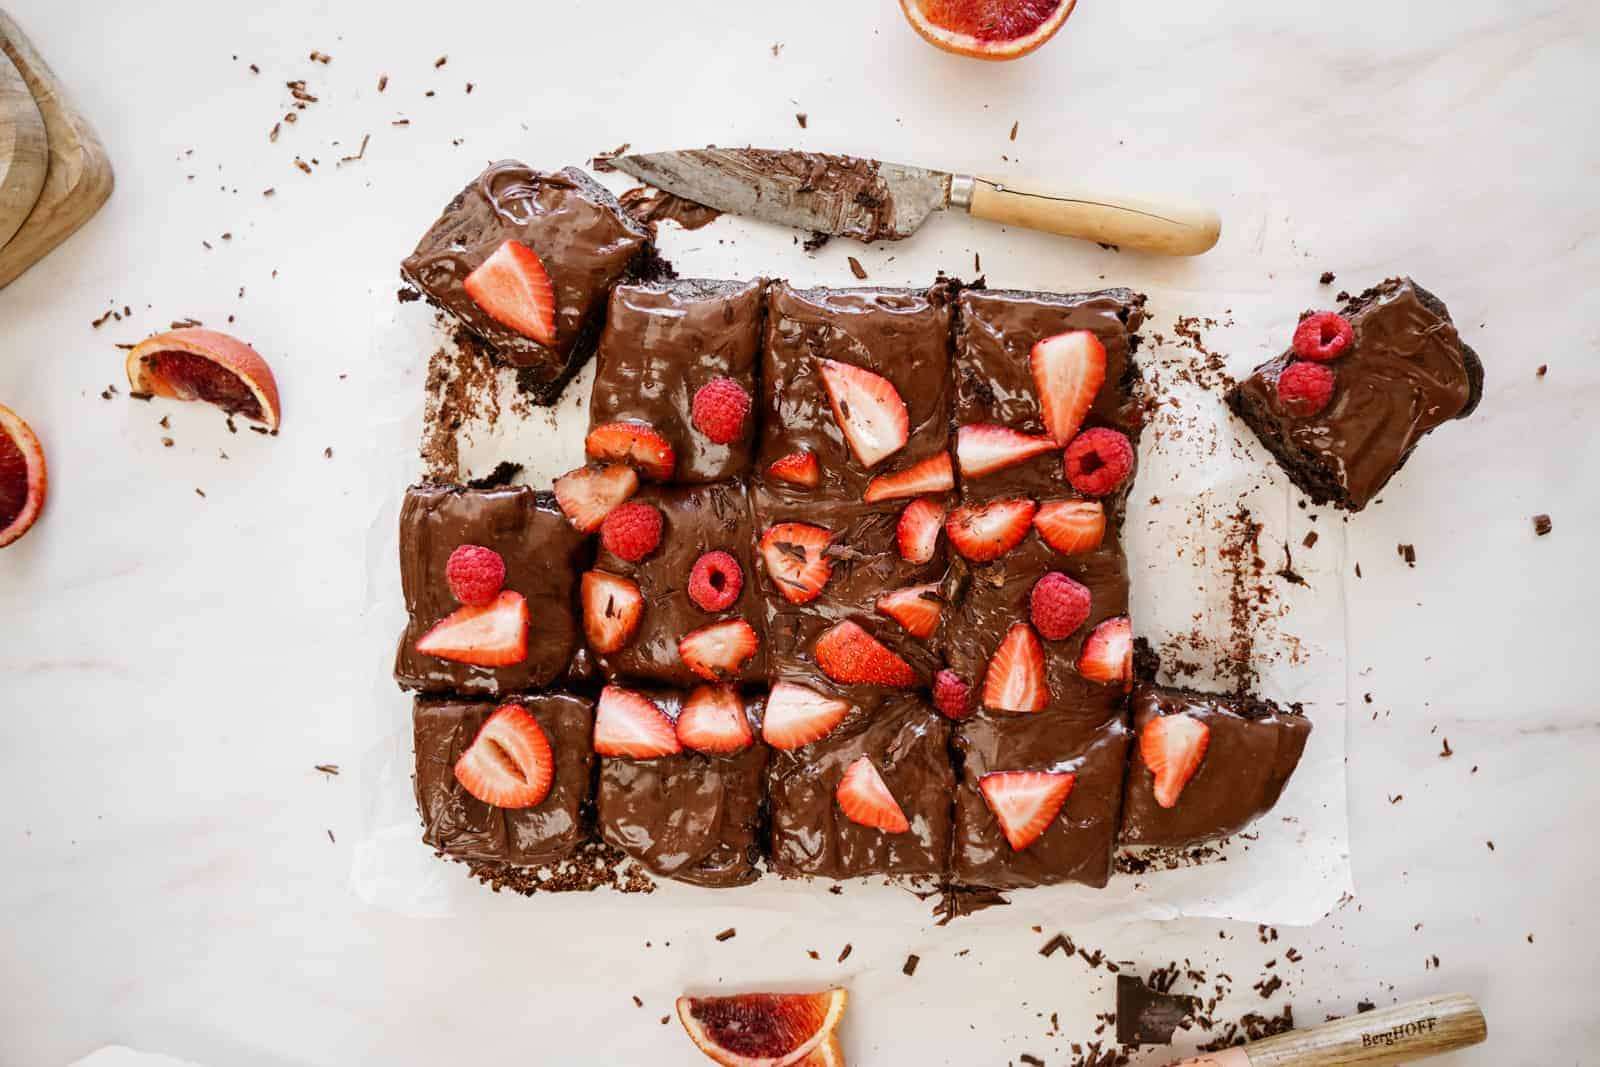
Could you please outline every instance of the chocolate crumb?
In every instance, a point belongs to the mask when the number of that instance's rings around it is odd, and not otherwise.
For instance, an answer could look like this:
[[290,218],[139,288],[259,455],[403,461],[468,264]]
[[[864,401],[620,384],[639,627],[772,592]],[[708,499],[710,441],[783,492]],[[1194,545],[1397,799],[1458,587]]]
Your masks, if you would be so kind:
[[1414,546],[1409,544],[1397,544],[1397,551],[1401,558],[1406,562],[1408,566],[1415,567],[1416,555]]
[[854,276],[859,280],[864,280],[868,278],[868,273],[856,257],[848,255],[847,259],[851,270]]
[[1441,758],[1450,758],[1454,754],[1447,737],[1443,739],[1443,746],[1439,756]]
[[784,47],[784,42],[777,42],[771,45],[771,53],[773,57],[778,57]]
[[311,167],[303,160],[297,157],[294,161],[294,165],[305,174],[309,174],[312,173]]
[[837,958],[836,962],[843,963],[851,954],[853,950],[853,944],[847,943],[840,952]]
[[1335,274],[1331,271],[1324,271],[1321,275],[1319,280],[1321,285],[1331,285],[1335,280]]
[[370,139],[370,133],[364,134],[357,154],[343,156],[337,161],[336,166],[340,166],[346,163],[357,161],[363,159]]
[[263,190],[262,195],[264,197],[270,197],[275,195],[275,187],[269,187]]
[[386,73],[380,75],[377,84],[377,91],[381,93],[386,89],[389,79],[388,75]]
[[336,843],[334,832],[330,829],[326,830],[327,835],[331,843]]
[[170,437],[162,437],[161,442],[164,447],[169,448],[174,447],[174,439]]
[[522,465],[508,461],[501,461],[494,469],[484,476],[467,481],[468,487],[475,489],[488,489],[501,488],[509,485],[522,470]]
[[252,62],[249,66],[250,71],[254,74],[260,74],[260,69],[258,65]]
[[442,68],[447,63],[448,57],[447,55],[442,55],[434,62],[433,67],[436,69]]
[[1487,846],[1490,851],[1494,851],[1495,847],[1494,843],[1491,839],[1486,841]]
[[915,954],[909,954],[902,969],[902,973],[907,976],[913,976],[920,961],[920,957]]
[[464,92],[469,95],[473,92],[474,87],[474,83],[470,82],[466,82],[464,89]]
[[815,950],[807,950],[807,955],[813,960],[820,960],[820,954]]
[[1533,525],[1537,536],[1544,536],[1550,533],[1553,527],[1551,517],[1547,514],[1540,514],[1533,517]]
[[1358,1014],[1363,1014],[1376,1010],[1376,1005],[1372,1001],[1362,1000],[1357,1003],[1356,1010]]
[[643,1001],[637,995],[633,995],[631,999],[632,999],[636,1007],[643,1008]]
[[325,448],[323,453],[325,458],[330,459],[333,457],[333,450],[331,446]]
[[1541,364],[1536,371],[1536,377],[1541,378],[1545,377],[1549,367],[1545,364]]
[[736,929],[731,927],[722,931],[715,935],[715,940],[722,942],[728,941],[736,936]]
[[1013,125],[1010,132],[1009,139],[1011,141],[1016,141],[1018,134],[1020,125],[1020,121],[1016,121]]
[[1397,794],[1388,798],[1391,805],[1395,805],[1399,803],[1403,800],[1403,793],[1401,794]]
[[330,776],[337,776],[341,773],[338,764],[326,763],[314,765],[314,770]]
[[1302,541],[1303,548],[1312,548],[1317,542],[1319,538],[1318,532],[1313,530],[1308,532]]
[[1064,934],[1057,933],[1042,947],[1038,951],[1041,956],[1048,957],[1059,951],[1063,951],[1069,956],[1075,955],[1077,950],[1072,940]]
[[170,429],[170,417],[165,415],[159,420],[158,425],[165,429]]
[[796,120],[800,128],[805,129],[807,128],[808,118],[807,114],[802,112],[797,112],[795,115]]
[[326,65],[330,64],[332,57],[327,54],[317,50],[312,50],[309,55],[309,60]]
[[808,252],[814,252],[826,245],[831,238],[831,235],[820,231],[814,231],[810,236],[802,242],[803,249]]
[[1021,1063],[1030,1065],[1030,1067],[1045,1067],[1045,1061],[1027,1053],[1021,1053],[1018,1058]]
[[405,127],[410,125],[410,120],[406,118],[401,118],[392,121],[390,126],[399,127]]

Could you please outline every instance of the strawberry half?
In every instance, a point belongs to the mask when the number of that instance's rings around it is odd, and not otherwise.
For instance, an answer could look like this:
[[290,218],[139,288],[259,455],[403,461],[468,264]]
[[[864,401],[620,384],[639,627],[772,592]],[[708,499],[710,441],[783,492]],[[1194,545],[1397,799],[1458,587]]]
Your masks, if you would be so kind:
[[673,722],[655,703],[636,691],[609,685],[602,689],[597,706],[594,729],[593,745],[595,752],[601,755],[645,759],[677,754],[682,750]]
[[895,620],[910,634],[920,639],[931,637],[937,628],[944,603],[939,591],[939,583],[930,583],[899,589],[878,598],[875,605],[877,611]]
[[772,748],[792,750],[826,737],[842,722],[850,708],[845,701],[829,698],[807,687],[790,682],[779,682],[770,688],[763,723],[763,738]]
[[847,768],[836,790],[836,798],[842,812],[852,822],[889,833],[903,833],[909,831],[910,824],[902,809],[885,783],[869,756],[861,756]]
[[694,674],[709,681],[718,681],[736,674],[759,649],[759,637],[749,623],[742,619],[732,619],[713,624],[694,631],[682,638],[677,645],[680,657]]
[[1030,367],[1046,430],[1058,447],[1066,445],[1077,432],[1092,406],[1106,376],[1106,352],[1098,337],[1090,331],[1078,330],[1045,338],[1034,345],[1030,353]]
[[1104,684],[1121,682],[1125,691],[1131,688],[1132,676],[1133,642],[1130,619],[1126,616],[1117,616],[1099,623],[1085,640],[1077,667],[1080,675],[1092,681]]
[[656,430],[645,424],[630,422],[616,422],[602,425],[591,430],[586,439],[585,446],[586,453],[591,459],[609,463],[625,463],[638,468],[645,477],[658,481],[671,480],[675,466],[675,450]]
[[742,751],[754,744],[754,736],[737,690],[730,686],[701,686],[692,691],[684,702],[676,723],[676,737],[684,747],[709,755],[728,755]]
[[913,501],[904,508],[897,523],[897,541],[899,553],[903,560],[916,564],[926,564],[932,560],[936,552],[938,539],[945,522],[945,509],[931,500],[924,498]]
[[555,322],[556,302],[551,280],[540,258],[531,248],[508,238],[479,266],[467,275],[462,284],[467,295],[492,319],[543,345],[553,344],[556,336]]
[[1186,714],[1174,714],[1150,720],[1141,731],[1139,741],[1140,756],[1154,776],[1154,794],[1159,806],[1170,809],[1175,806],[1183,789],[1198,770],[1209,746],[1210,730],[1206,723]]
[[614,464],[601,469],[579,468],[555,479],[552,487],[558,503],[571,524],[582,533],[594,533],[613,509],[629,499],[638,490],[639,480],[635,471],[626,465]]
[[856,457],[865,466],[870,468],[904,446],[909,437],[909,417],[903,400],[891,381],[873,372],[850,364],[818,358],[819,371],[837,423]]
[[1050,697],[1045,671],[1043,647],[1038,637],[1030,626],[1024,623],[1014,623],[989,662],[982,691],[982,702],[985,706],[1000,710],[1023,713],[1041,712],[1047,707]]
[[876,476],[869,483],[864,495],[866,502],[873,502],[917,496],[922,494],[948,491],[954,488],[954,476],[950,455],[946,452],[941,452],[902,471]]
[[462,753],[454,767],[455,777],[465,790],[480,801],[499,808],[516,809],[536,806],[547,797],[554,775],[554,763],[550,743],[542,727],[523,706],[508,704],[499,708],[487,719],[470,746]]
[[881,643],[854,621],[846,620],[833,626],[818,637],[813,648],[815,662],[827,677],[842,684],[865,684],[908,689],[917,684],[917,675],[911,666],[897,654]]
[[960,427],[957,438],[957,460],[964,477],[978,477],[1011,467],[1042,454],[1057,450],[1060,446],[1050,437],[1029,435],[1002,426],[992,425],[969,425]]
[[523,662],[526,658],[529,612],[526,600],[522,595],[508,590],[502,592],[487,605],[461,607],[434,626],[415,643],[418,652],[444,659],[482,667],[503,667]]
[[1040,837],[1057,817],[1075,783],[1076,774],[1063,772],[1025,771],[1003,771],[984,775],[979,781],[979,788],[1014,851],[1023,851]]
[[1101,502],[1093,500],[1048,501],[1040,506],[1033,520],[1033,525],[1043,540],[1056,551],[1066,555],[1096,550],[1102,543],[1106,525],[1105,513]]
[[974,562],[987,562],[1001,557],[1021,543],[1026,536],[1036,510],[1036,504],[1031,499],[1008,499],[995,501],[979,507],[960,507],[953,510],[946,519],[945,528],[952,544],[962,556]]
[[591,649],[600,653],[614,653],[626,646],[636,633],[642,617],[644,603],[639,587],[632,580],[597,570],[584,573],[580,583],[583,627]]
[[816,488],[820,483],[821,477],[820,464],[816,455],[810,451],[802,450],[779,458],[769,465],[768,472],[771,477],[790,484],[808,488]]
[[831,575],[832,562],[826,553],[833,537],[832,533],[824,528],[804,523],[781,523],[770,527],[763,533],[760,550],[770,577],[780,593],[791,603],[800,604],[808,603],[818,596]]

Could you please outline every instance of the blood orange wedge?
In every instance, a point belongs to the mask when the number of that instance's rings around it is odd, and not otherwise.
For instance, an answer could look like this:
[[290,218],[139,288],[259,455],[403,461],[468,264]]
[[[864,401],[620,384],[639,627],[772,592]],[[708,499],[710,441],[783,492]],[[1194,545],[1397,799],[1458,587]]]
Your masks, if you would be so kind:
[[43,449],[37,437],[25,421],[4,405],[0,405],[0,548],[21,538],[35,523],[45,503],[47,484],[47,470]]
[[724,1067],[790,1067],[807,1061],[807,1057],[827,1043],[844,1012],[848,993],[842,988],[807,994],[750,993],[724,997],[679,997],[676,1004],[679,1019],[698,1048],[714,1061]]
[[828,1038],[803,1060],[799,1063],[799,1067],[846,1067],[846,1062],[842,1048],[835,1034],[830,1034]]
[[1076,0],[900,0],[903,12],[914,29],[937,48],[953,53],[988,60],[1009,60],[1025,55],[1041,46],[1053,36],[1071,13]]
[[250,346],[226,334],[200,327],[187,327],[160,333],[145,340],[130,351],[125,362],[129,382],[133,392],[188,401],[202,401],[265,425],[270,430],[277,429],[280,419],[279,395],[274,376],[264,359]]

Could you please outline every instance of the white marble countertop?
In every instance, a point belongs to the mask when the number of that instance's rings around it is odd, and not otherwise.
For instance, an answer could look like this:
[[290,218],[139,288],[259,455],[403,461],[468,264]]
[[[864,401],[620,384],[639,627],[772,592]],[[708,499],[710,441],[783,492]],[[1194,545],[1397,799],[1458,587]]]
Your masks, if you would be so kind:
[[[978,251],[992,282],[1067,289],[1109,282],[1192,291],[1200,305],[1241,292],[1309,306],[1325,268],[1351,288],[1403,271],[1442,295],[1489,369],[1481,412],[1429,439],[1378,505],[1349,524],[1351,690],[1372,695],[1350,726],[1349,777],[1356,897],[1321,923],[1262,945],[1254,925],[1209,921],[1058,926],[1080,942],[1151,967],[1182,959],[1236,979],[1225,1017],[1292,1004],[1299,1022],[1441,990],[1476,994],[1490,1019],[1490,1044],[1441,1063],[1593,1063],[1597,864],[1592,819],[1600,721],[1589,675],[1597,578],[1581,547],[1596,527],[1600,333],[1592,287],[1600,272],[1600,144],[1593,105],[1600,13],[1580,0],[1351,0],[1340,7],[1255,0],[1087,0],[1045,51],[1012,65],[985,65],[935,53],[909,33],[891,0],[593,5],[467,1],[406,12],[393,3],[15,0],[8,6],[96,124],[117,166],[118,191],[95,221],[0,296],[0,399],[32,421],[50,453],[52,497],[40,527],[0,556],[0,843],[3,847],[0,1062],[51,1067],[116,1043],[213,1065],[493,1062],[703,1063],[665,1015],[680,988],[736,988],[768,977],[852,985],[845,1043],[853,1064],[1070,1062],[1074,1033],[1050,1035],[1049,1014],[1111,1009],[1104,973],[1035,954],[1048,934],[1020,925],[804,925],[754,911],[645,929],[573,915],[556,925],[506,906],[471,918],[425,921],[364,912],[345,886],[360,815],[354,783],[312,768],[358,761],[371,666],[348,655],[364,601],[361,551],[371,505],[359,463],[372,279],[386,279],[443,199],[487,158],[516,154],[552,166],[619,144],[786,143],[997,172],[1192,192],[1223,207],[1225,243],[1200,261],[1163,262],[943,219],[916,240],[940,242],[955,273]],[[273,360],[285,398],[282,436],[229,435],[213,411],[100,399],[123,376],[117,348],[186,315],[235,327]],[[298,78],[319,100],[268,142]],[[1274,954],[1287,987],[1263,1001],[1248,988]],[[845,247],[817,253],[816,276],[843,282]],[[894,281],[889,251],[873,250],[875,276]],[[1552,514],[1554,533],[1535,539],[1530,516]],[[336,166],[370,132],[364,159]],[[130,320],[89,323],[126,304]]]

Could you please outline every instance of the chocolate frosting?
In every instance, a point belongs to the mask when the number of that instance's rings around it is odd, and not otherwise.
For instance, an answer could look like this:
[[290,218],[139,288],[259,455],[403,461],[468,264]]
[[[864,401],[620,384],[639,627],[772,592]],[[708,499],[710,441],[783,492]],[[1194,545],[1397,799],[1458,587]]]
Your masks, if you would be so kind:
[[[661,545],[641,562],[631,563],[601,548],[595,569],[628,577],[638,584],[646,606],[635,638],[619,652],[595,657],[608,678],[637,679],[688,689],[703,682],[681,660],[677,643],[690,632],[719,621],[742,617],[761,637],[761,646],[734,681],[759,682],[765,678],[768,663],[765,611],[758,581],[753,523],[747,491],[741,481],[714,485],[669,487],[646,484],[632,499],[658,507],[664,518]],[[709,614],[688,597],[687,586],[694,563],[704,553],[717,550],[727,551],[739,561],[744,580],[739,599],[726,611]]]
[[[499,694],[546,686],[566,672],[579,646],[580,628],[575,601],[577,577],[589,557],[588,541],[567,522],[551,495],[520,486],[485,490],[430,485],[408,488],[400,516],[399,550],[402,590],[410,618],[396,654],[395,677],[401,687],[435,693]],[[526,597],[531,621],[525,661],[501,668],[478,667],[416,652],[414,642],[460,606],[446,582],[445,569],[450,554],[463,543],[492,548],[503,557],[507,571],[505,587]]]
[[[950,839],[950,798],[955,778],[948,754],[949,722],[915,697],[901,697],[887,702],[872,718],[854,729],[842,727],[826,738],[791,752],[773,751],[767,778],[771,811],[771,867],[779,873],[840,879],[872,874],[935,875],[944,872]],[[835,793],[846,769],[861,756],[868,755],[911,824],[907,833],[893,834],[852,822],[840,810]]]
[[[571,372],[570,357],[588,355],[577,350],[579,339],[596,328],[611,286],[620,279],[650,242],[649,230],[625,214],[612,194],[576,167],[545,174],[515,160],[494,162],[452,201],[402,264],[402,273],[434,303],[491,346],[508,363],[526,369],[536,383],[556,382]],[[551,280],[556,300],[556,339],[550,347],[543,345],[490,318],[462,288],[464,279],[508,239],[520,240],[539,256]]]
[[[759,877],[762,782],[770,751],[760,740],[761,700],[750,700],[746,708],[757,742],[750,748],[730,756],[708,756],[686,750],[683,754],[652,759],[602,758],[597,799],[598,820],[603,839],[643,863],[653,873],[688,883],[713,888],[748,884]],[[646,690],[645,694],[676,721],[683,698],[678,692]]]
[[593,706],[586,698],[562,693],[514,696],[510,701],[524,706],[543,729],[550,744],[555,768],[550,792],[540,804],[526,809],[502,809],[483,803],[468,793],[455,778],[454,765],[498,705],[493,702],[417,699],[414,706],[415,788],[418,808],[424,827],[423,841],[437,849],[460,859],[497,861],[520,865],[541,865],[561,859],[585,838],[579,810],[589,793],[593,760],[592,745]]
[[1154,777],[1135,746],[1126,782],[1121,838],[1127,844],[1180,846],[1230,834],[1245,827],[1274,806],[1299,761],[1312,729],[1310,720],[1255,699],[1228,698],[1142,684],[1136,687],[1131,700],[1135,737],[1154,718],[1182,713],[1205,723],[1210,729],[1209,744],[1199,768],[1183,789],[1174,808],[1160,808],[1153,793]]
[[[676,456],[674,482],[691,483],[722,481],[746,473],[751,465],[758,416],[756,375],[765,311],[765,281],[733,282],[688,280],[616,287],[611,296],[606,326],[601,336],[596,376],[589,408],[591,426],[620,421],[637,421],[652,426],[672,445]],[[718,444],[692,426],[692,402],[697,391],[714,378],[729,378],[744,388],[753,401],[743,437],[730,444]]]
[[858,157],[787,150],[744,148],[689,152],[702,168],[722,170],[739,183],[755,183],[769,189],[776,182],[784,190],[777,194],[803,207],[819,222],[815,229],[868,242],[907,236],[894,228],[895,205],[890,184],[881,177],[878,161]]
[[1277,402],[1277,377],[1296,358],[1290,350],[1265,364],[1237,386],[1230,401],[1313,501],[1359,510],[1380,491],[1424,435],[1446,421],[1466,416],[1474,409],[1482,388],[1482,367],[1475,353],[1463,344],[1443,304],[1408,278],[1393,278],[1360,295],[1341,310],[1354,328],[1354,343],[1347,352],[1327,365],[1337,374],[1333,399],[1322,412],[1301,419],[1284,415]]

